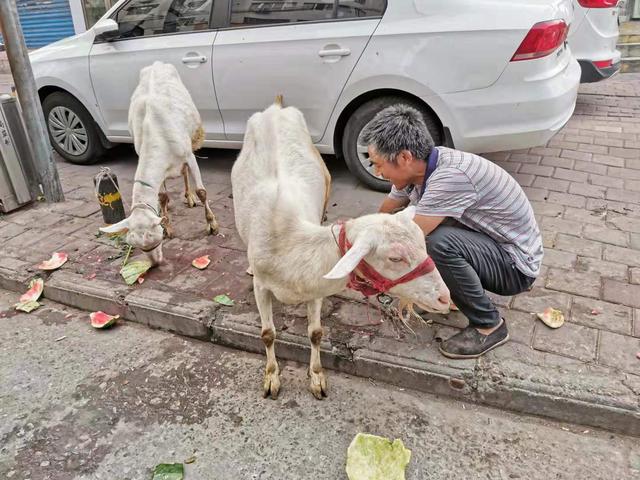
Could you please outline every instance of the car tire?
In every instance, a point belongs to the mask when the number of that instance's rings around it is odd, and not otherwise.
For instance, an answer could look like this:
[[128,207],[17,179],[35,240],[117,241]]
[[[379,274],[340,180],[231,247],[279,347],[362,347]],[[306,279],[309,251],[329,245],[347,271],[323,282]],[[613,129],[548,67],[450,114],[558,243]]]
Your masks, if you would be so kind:
[[417,103],[402,97],[386,96],[371,100],[363,104],[354,111],[346,123],[342,139],[342,152],[348,168],[357,178],[369,187],[378,191],[388,192],[391,187],[390,182],[374,175],[364,164],[368,155],[363,152],[358,153],[358,140],[364,128],[374,117],[381,110],[389,106],[399,104],[410,106],[419,110],[422,114],[427,127],[436,145],[440,145],[442,141],[440,128],[438,123],[430,112]]
[[71,163],[83,165],[88,165],[97,162],[106,150],[102,140],[100,132],[91,115],[81,103],[70,94],[63,92],[53,92],[43,100],[43,110],[48,133],[51,144],[58,154]]

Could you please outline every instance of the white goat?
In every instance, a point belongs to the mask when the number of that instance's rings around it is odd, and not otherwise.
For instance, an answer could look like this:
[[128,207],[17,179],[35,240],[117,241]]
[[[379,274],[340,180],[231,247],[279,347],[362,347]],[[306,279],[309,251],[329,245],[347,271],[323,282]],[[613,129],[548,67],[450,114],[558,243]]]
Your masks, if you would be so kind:
[[99,230],[108,233],[114,233],[128,228],[127,243],[146,252],[153,265],[162,263],[163,226],[168,237],[173,237],[173,232],[168,215],[169,198],[165,184],[166,178],[184,177],[186,202],[190,208],[197,204],[189,185],[189,171],[193,175],[196,185],[196,194],[204,206],[208,233],[217,234],[218,224],[208,204],[207,195],[193,151],[201,148],[204,138],[200,115],[178,73],[173,65],[156,62],[140,70],[140,81],[132,96],[129,111],[129,127],[139,159],[134,181],[131,214],[125,220]]
[[[320,361],[320,344],[323,334],[320,319],[322,298],[342,291],[348,284],[347,278],[363,259],[371,266],[389,278],[396,279],[405,275],[427,259],[424,235],[413,219],[415,209],[411,208],[396,214],[373,214],[350,220],[343,225],[320,226],[329,193],[330,176],[320,155],[311,140],[303,115],[294,107],[282,108],[280,98],[265,111],[254,114],[248,121],[243,147],[233,167],[231,176],[236,227],[247,248],[248,260],[254,276],[254,293],[262,323],[262,339],[266,348],[267,362],[263,386],[264,396],[277,397],[280,388],[279,371],[274,349],[275,331],[272,313],[272,297],[286,304],[306,303],[311,351],[309,375],[311,392],[318,400],[327,395],[327,385]],[[391,288],[389,293],[430,311],[446,312],[449,308],[449,292],[436,269],[432,272]],[[343,257],[336,242],[342,226],[352,246]]]

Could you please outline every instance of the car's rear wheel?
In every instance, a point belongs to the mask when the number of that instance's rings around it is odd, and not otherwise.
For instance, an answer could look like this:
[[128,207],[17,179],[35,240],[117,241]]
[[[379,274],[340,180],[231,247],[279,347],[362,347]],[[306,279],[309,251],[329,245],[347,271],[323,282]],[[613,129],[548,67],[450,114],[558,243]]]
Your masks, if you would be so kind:
[[64,92],[53,92],[43,100],[43,110],[51,144],[60,155],[71,163],[80,164],[93,164],[105,153],[106,149],[103,145],[98,128],[90,114],[80,102],[72,96]]
[[402,97],[386,96],[371,100],[363,104],[355,110],[347,122],[344,131],[342,139],[342,152],[349,170],[361,181],[374,190],[383,191],[389,191],[391,187],[390,183],[382,177],[376,175],[373,167],[368,157],[367,147],[361,140],[363,130],[379,111],[389,106],[399,104],[410,106],[419,110],[422,114],[427,127],[436,145],[440,145],[442,142],[440,126],[431,113],[418,103]]

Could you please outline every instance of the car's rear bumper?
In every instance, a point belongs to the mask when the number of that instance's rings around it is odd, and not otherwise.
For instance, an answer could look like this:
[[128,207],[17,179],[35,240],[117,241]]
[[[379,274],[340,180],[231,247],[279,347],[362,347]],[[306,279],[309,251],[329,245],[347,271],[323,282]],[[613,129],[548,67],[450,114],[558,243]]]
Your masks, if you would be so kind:
[[552,75],[537,76],[524,74],[519,68],[527,68],[523,65],[513,65],[507,68],[500,80],[489,88],[445,95],[443,99],[449,110],[451,123],[446,125],[451,131],[452,140],[457,149],[478,153],[527,148],[545,144],[556,132],[562,128],[572,115],[575,108],[581,72],[580,66],[575,59],[569,58],[564,67]]
[[619,72],[622,63],[619,61],[611,66],[610,67],[602,68],[597,67],[592,61],[586,60],[578,60],[581,68],[581,83],[591,83],[604,80]]

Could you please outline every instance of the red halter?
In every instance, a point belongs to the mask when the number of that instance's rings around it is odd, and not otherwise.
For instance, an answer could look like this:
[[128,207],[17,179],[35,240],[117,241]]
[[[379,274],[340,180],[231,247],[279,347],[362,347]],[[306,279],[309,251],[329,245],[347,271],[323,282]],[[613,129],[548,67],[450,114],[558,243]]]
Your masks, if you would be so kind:
[[[431,272],[435,269],[435,264],[431,258],[427,257],[421,264],[408,273],[394,280],[390,280],[379,273],[363,259],[349,276],[348,288],[359,292],[368,297],[376,294],[385,293],[392,288],[400,284],[408,282],[414,279]],[[341,222],[338,245],[343,257],[353,245],[347,240],[345,224]],[[355,273],[356,268],[359,272],[360,276]]]

